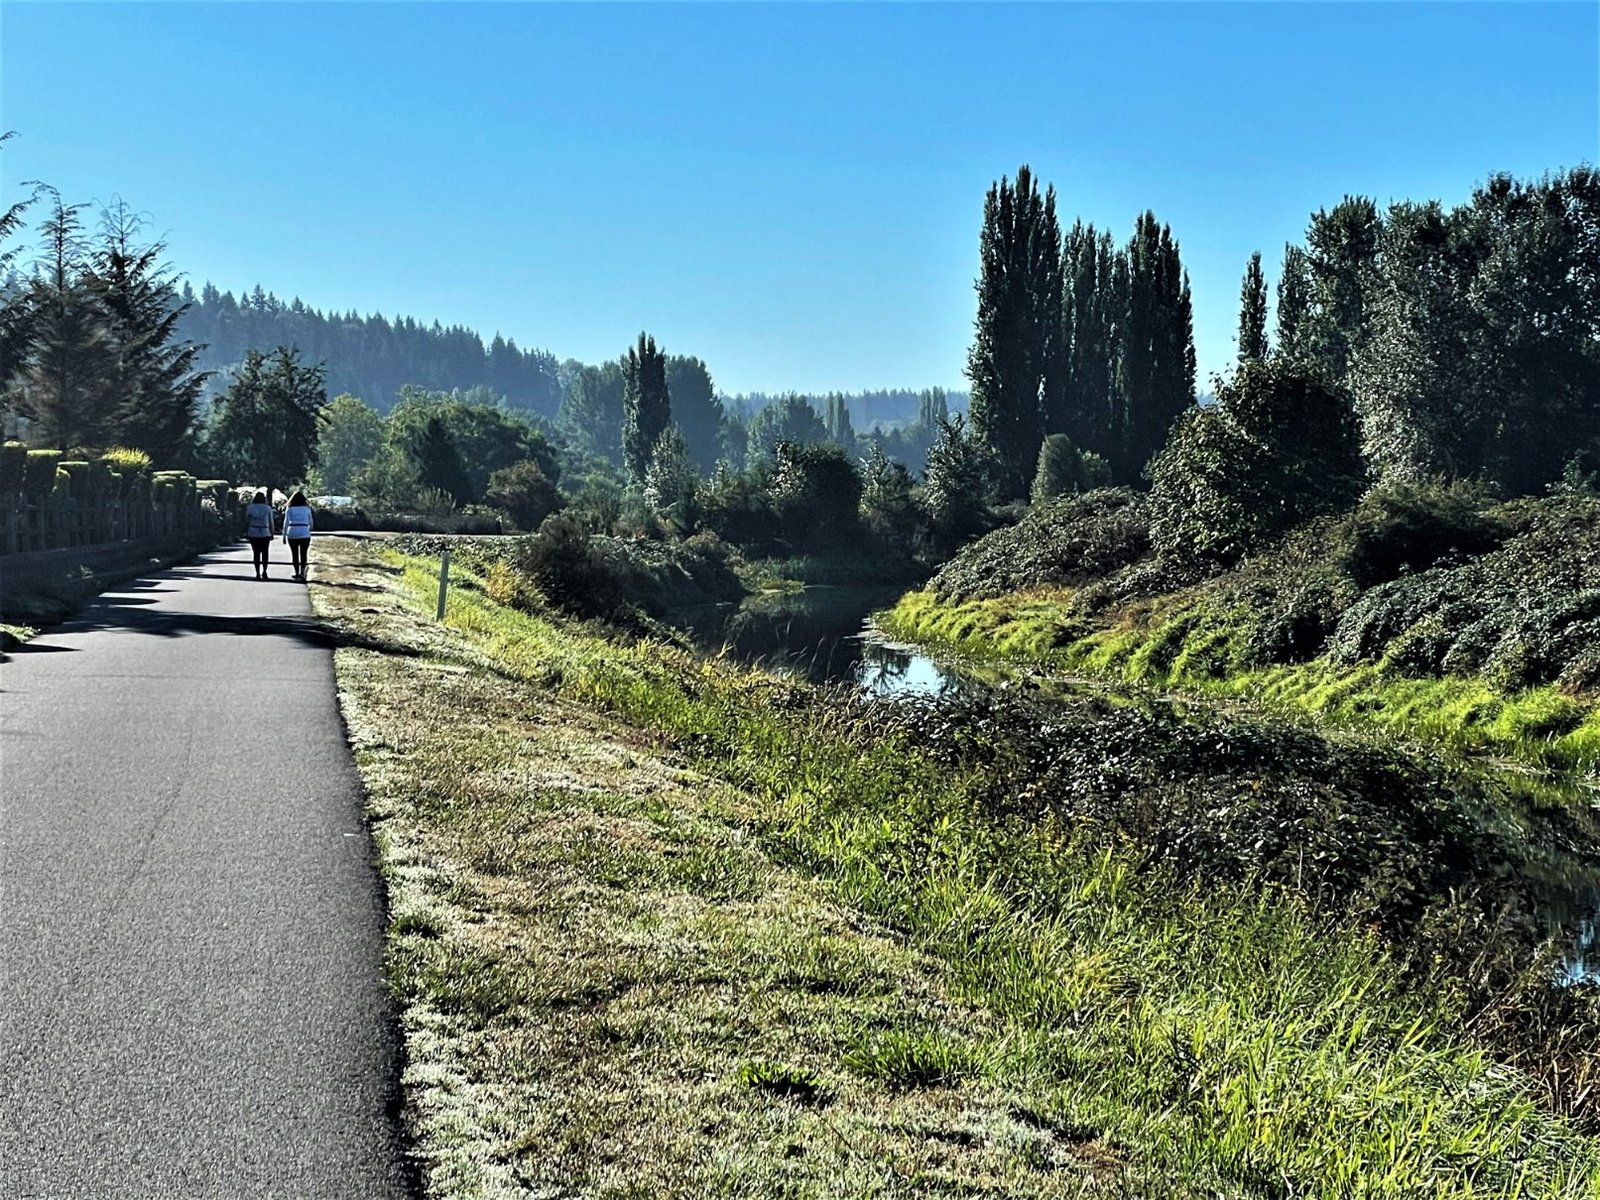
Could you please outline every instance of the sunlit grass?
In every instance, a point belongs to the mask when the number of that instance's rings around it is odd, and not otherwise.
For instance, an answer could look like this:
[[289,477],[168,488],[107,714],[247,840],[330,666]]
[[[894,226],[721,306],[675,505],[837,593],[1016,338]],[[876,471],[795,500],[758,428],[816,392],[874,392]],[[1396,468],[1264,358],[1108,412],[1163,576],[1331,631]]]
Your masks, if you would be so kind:
[[1070,674],[1247,699],[1286,711],[1305,713],[1333,723],[1373,729],[1440,743],[1460,751],[1512,757],[1535,765],[1590,770],[1600,766],[1600,706],[1548,685],[1506,693],[1480,678],[1418,678],[1385,663],[1338,666],[1322,658],[1291,666],[1249,666],[1246,622],[1193,604],[1175,602],[1171,610],[1141,610],[1136,621],[1090,630],[1072,610],[1070,593],[1038,594],[961,602],[941,600],[928,590],[909,593],[875,620],[879,628],[895,639],[948,649],[966,657],[1015,662]]

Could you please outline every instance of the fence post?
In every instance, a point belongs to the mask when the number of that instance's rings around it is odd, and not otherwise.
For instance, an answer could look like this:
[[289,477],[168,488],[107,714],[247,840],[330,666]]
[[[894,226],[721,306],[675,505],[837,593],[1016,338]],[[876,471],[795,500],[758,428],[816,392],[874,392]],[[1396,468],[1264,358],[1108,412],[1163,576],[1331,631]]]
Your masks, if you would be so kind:
[[441,552],[438,592],[436,611],[436,620],[443,620],[445,612],[450,556],[450,548],[446,545]]

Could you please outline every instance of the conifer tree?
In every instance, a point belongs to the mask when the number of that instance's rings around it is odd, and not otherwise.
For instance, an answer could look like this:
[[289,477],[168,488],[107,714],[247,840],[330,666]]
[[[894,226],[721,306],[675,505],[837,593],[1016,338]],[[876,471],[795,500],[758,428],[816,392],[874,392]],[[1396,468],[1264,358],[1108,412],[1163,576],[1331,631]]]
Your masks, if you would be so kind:
[[681,432],[692,465],[704,472],[709,472],[723,453],[722,437],[725,420],[723,404],[718,396],[708,366],[697,357],[673,355],[666,358],[667,391],[670,397],[672,422]]
[[671,421],[670,399],[666,381],[664,352],[658,349],[653,338],[641,332],[636,346],[630,348],[622,364],[624,387],[623,449],[625,465],[631,485],[642,488],[653,450]]
[[303,365],[297,350],[281,346],[270,356],[251,350],[228,391],[218,399],[206,449],[215,469],[236,482],[279,487],[305,480],[309,468],[316,463],[318,438],[327,402],[324,365]]
[[416,465],[422,486],[448,494],[459,505],[475,500],[460,453],[442,416],[434,415],[428,418],[415,435],[408,449],[409,456]]
[[37,426],[35,440],[65,449],[75,445],[106,445],[113,429],[111,386],[115,367],[104,308],[87,275],[79,205],[66,205],[54,189],[46,189],[53,208],[42,224],[43,252],[38,272],[30,282],[21,303],[26,306],[27,346],[17,385],[17,411]]
[[972,383],[971,416],[973,435],[989,455],[997,472],[996,486],[1004,498],[1025,495],[1043,435],[1043,404],[1060,393],[1059,313],[1061,292],[1060,239],[1053,187],[1041,195],[1028,166],[1019,167],[1014,187],[1005,177],[991,188],[986,198],[980,242],[980,272],[974,342],[969,352],[967,374]]
[[1241,287],[1241,307],[1238,344],[1238,358],[1240,365],[1264,359],[1268,352],[1266,327],[1267,313],[1267,289],[1262,267],[1262,255],[1257,251],[1252,253]]
[[177,337],[177,326],[186,310],[161,259],[164,243],[137,244],[142,222],[120,199],[102,213],[100,244],[90,257],[88,279],[105,312],[112,360],[108,439],[121,445],[143,449],[157,462],[173,462],[193,430],[199,397],[207,376],[194,368],[200,347]]

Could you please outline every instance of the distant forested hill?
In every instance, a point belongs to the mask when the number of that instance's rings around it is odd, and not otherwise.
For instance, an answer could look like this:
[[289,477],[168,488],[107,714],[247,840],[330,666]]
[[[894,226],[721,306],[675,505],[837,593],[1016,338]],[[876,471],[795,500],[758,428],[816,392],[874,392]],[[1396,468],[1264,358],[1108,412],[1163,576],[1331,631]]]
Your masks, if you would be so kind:
[[[855,428],[865,431],[877,425],[887,428],[915,423],[919,419],[924,393],[913,389],[879,389],[842,394]],[[731,411],[753,414],[786,398],[787,394],[782,395],[754,392],[727,396],[725,402]],[[968,406],[969,396],[966,391],[943,392],[950,412],[965,412]],[[820,413],[826,410],[828,393],[801,393],[801,397]]]
[[241,362],[249,349],[269,351],[280,345],[295,345],[308,362],[326,361],[328,394],[353,393],[381,412],[390,410],[402,385],[412,384],[435,390],[467,389],[483,385],[506,397],[510,405],[551,419],[558,413],[563,388],[556,358],[545,350],[524,350],[498,335],[486,346],[478,333],[461,326],[424,325],[407,316],[389,320],[379,314],[320,312],[296,299],[287,304],[260,287],[238,298],[207,283],[197,295],[186,284],[183,298],[193,304],[178,324],[178,337],[204,345],[196,366],[219,373],[218,385],[226,386],[220,375]]

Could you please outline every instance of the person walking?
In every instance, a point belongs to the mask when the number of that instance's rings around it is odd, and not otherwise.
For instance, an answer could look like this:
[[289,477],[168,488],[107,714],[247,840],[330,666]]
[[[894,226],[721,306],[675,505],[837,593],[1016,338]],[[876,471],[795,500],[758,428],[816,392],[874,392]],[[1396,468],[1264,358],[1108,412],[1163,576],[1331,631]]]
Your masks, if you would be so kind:
[[258,490],[245,511],[245,536],[252,549],[255,573],[257,580],[267,578],[269,551],[274,531],[274,511],[264,490]]
[[308,564],[308,551],[313,525],[312,511],[302,491],[297,489],[289,499],[284,518],[284,539],[290,550],[295,580],[304,582],[307,578]]

